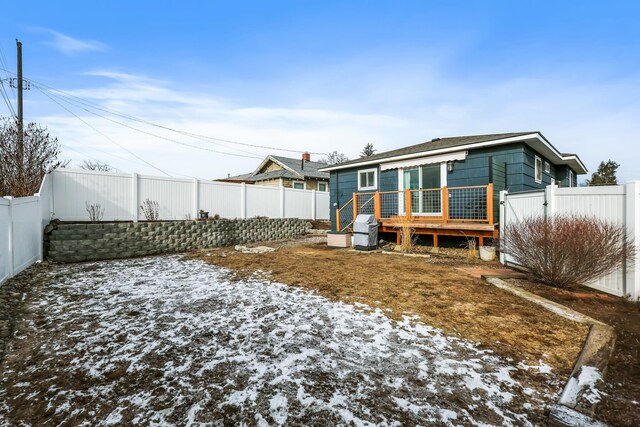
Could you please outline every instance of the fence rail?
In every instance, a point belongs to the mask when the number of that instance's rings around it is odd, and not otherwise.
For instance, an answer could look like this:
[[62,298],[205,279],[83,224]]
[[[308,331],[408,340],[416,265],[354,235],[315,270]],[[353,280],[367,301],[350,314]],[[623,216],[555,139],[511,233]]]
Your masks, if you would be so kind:
[[[636,245],[640,246],[640,181],[615,186],[560,188],[550,185],[544,190],[533,192],[510,194],[504,191],[500,193],[500,222],[501,228],[500,233],[504,234],[505,227],[531,217],[551,217],[557,214],[572,214],[592,216],[610,222],[625,226],[628,235],[632,237]],[[635,261],[604,277],[584,285],[604,292],[620,296],[629,296],[634,300],[640,299],[640,256],[636,256]],[[500,261],[504,264],[514,263],[508,253],[501,253]],[[559,252],[564,248],[558,248]]]

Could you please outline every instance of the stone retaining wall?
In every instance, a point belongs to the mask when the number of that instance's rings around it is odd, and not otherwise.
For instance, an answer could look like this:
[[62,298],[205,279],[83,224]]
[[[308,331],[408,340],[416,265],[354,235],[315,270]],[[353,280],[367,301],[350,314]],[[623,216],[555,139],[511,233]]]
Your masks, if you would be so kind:
[[247,219],[243,220],[185,221],[136,223],[59,224],[49,226],[47,258],[57,262],[74,262],[110,259],[178,252],[204,248],[226,246],[245,243],[291,238],[303,235],[312,226],[308,221],[297,219]]

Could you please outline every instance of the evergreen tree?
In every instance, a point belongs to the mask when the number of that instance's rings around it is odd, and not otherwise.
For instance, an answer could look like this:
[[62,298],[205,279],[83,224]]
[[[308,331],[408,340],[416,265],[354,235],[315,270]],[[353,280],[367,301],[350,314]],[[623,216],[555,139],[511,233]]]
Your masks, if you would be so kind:
[[372,143],[367,143],[363,149],[360,155],[360,157],[368,157],[374,154],[375,150]]
[[592,175],[590,179],[586,180],[586,185],[589,186],[614,185],[617,185],[617,179],[616,172],[620,165],[616,162],[612,160],[608,160],[607,162],[601,162],[598,168]]

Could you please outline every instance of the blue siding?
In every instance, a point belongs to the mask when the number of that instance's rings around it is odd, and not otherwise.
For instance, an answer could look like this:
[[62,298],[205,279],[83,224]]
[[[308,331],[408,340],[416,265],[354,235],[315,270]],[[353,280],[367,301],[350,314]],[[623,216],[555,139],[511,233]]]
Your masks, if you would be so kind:
[[[523,179],[523,188],[518,190],[512,190],[515,191],[523,191],[539,189],[543,189],[547,186],[552,184],[555,179],[555,166],[547,159],[527,146],[524,146],[524,157],[522,173]],[[542,180],[539,184],[535,180],[535,157],[536,155],[542,159]],[[545,162],[549,163],[551,168],[549,173],[545,172]]]
[[451,187],[486,185],[490,182],[490,171],[489,166],[492,156],[495,162],[502,162],[507,164],[507,183],[510,188],[517,182],[514,180],[521,172],[521,168],[523,156],[523,144],[511,144],[498,147],[485,148],[469,151],[467,158],[463,161],[455,162],[454,171],[448,174],[447,185]]
[[398,186],[398,169],[389,170],[381,171],[380,175],[379,184],[379,191],[396,191]]
[[558,181],[558,185],[562,187],[568,187],[573,186],[573,187],[577,186],[577,175],[574,170],[573,178],[573,182],[570,186],[569,179],[569,172],[570,168],[566,165],[560,165],[556,167],[556,181]]

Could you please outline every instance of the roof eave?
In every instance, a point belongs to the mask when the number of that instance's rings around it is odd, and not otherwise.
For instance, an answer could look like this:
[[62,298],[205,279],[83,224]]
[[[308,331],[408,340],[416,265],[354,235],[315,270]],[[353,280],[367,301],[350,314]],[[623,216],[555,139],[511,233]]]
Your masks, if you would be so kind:
[[451,147],[435,150],[430,150],[368,161],[364,161],[341,166],[339,164],[320,169],[321,172],[330,172],[332,171],[379,164],[393,161],[406,160],[427,155],[434,155],[443,154],[455,151],[471,150],[488,146],[500,145],[515,142],[526,142],[528,140],[536,140],[543,144],[556,159],[560,164],[573,161],[576,163],[571,166],[576,167],[578,174],[587,174],[587,169],[577,155],[564,156],[539,132],[532,132],[532,133],[511,137],[485,141]]

